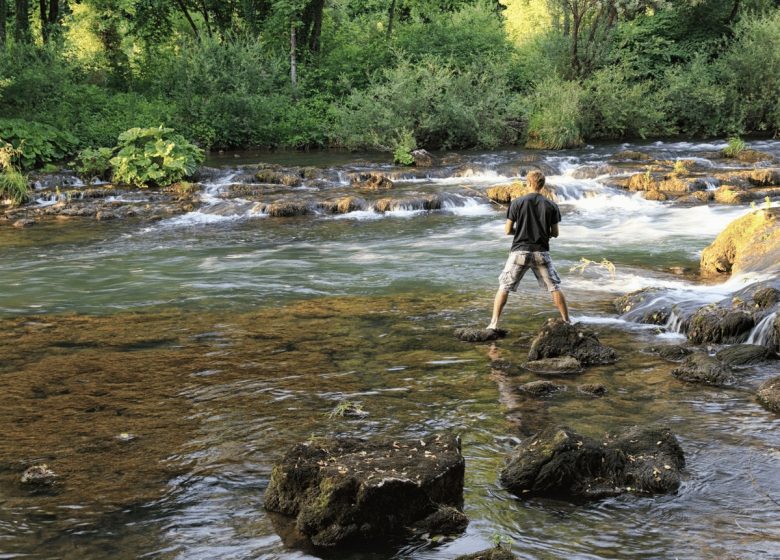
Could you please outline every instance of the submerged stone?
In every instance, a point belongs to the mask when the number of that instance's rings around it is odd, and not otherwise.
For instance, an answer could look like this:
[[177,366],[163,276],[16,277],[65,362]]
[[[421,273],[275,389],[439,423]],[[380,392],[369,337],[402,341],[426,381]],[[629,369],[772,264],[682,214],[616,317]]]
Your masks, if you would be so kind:
[[38,464],[26,469],[22,475],[20,480],[22,484],[36,486],[49,486],[55,483],[56,477],[55,472],[49,468],[47,464]]
[[559,319],[549,319],[532,342],[531,348],[528,356],[529,361],[534,361],[565,356],[570,356],[577,359],[582,365],[592,365],[614,363],[617,359],[617,354],[613,349],[600,343],[596,335],[582,327],[581,324],[573,325],[566,323]]
[[581,393],[596,397],[604,396],[607,392],[607,388],[602,384],[583,384],[578,386],[578,391]]
[[511,553],[511,551],[501,546],[496,546],[496,547],[470,554],[459,556],[454,560],[517,560],[518,557]]
[[771,358],[773,354],[767,347],[753,344],[739,344],[720,350],[715,357],[726,365],[731,367],[750,366],[761,363]]
[[780,377],[775,377],[766,381],[760,385],[757,394],[757,400],[763,407],[772,412],[780,414]]
[[460,452],[460,439],[450,435],[439,435],[411,441],[370,441],[354,438],[339,438],[298,444],[292,447],[274,467],[265,497],[265,506],[268,510],[296,518],[296,528],[316,546],[331,547],[349,542],[383,538],[398,534],[435,513],[443,506],[458,508],[462,505],[465,462]]
[[682,345],[664,345],[662,346],[647,347],[646,351],[658,354],[662,359],[672,362],[682,362],[686,357],[692,353],[691,349]]
[[506,330],[500,329],[486,329],[464,328],[459,328],[454,331],[455,337],[462,341],[471,342],[483,342],[501,339],[505,337],[508,333]]
[[539,397],[565,390],[565,386],[553,383],[553,382],[545,380],[540,380],[523,384],[517,387],[518,391],[534,397]]
[[722,363],[718,360],[706,354],[697,353],[689,356],[685,359],[679,367],[672,370],[672,375],[680,380],[692,383],[700,383],[712,385],[725,385],[733,383],[735,379],[730,367]]
[[564,356],[555,358],[548,358],[526,362],[522,367],[536,373],[543,374],[574,375],[582,372],[583,368],[580,362],[575,358],[571,356]]
[[550,427],[527,439],[512,452],[500,476],[501,483],[511,492],[520,497],[543,496],[579,499],[597,499],[629,492],[651,494],[674,492],[679,487],[682,469],[685,464],[683,452],[676,438],[667,427],[635,427],[599,441],[580,435],[566,427]]

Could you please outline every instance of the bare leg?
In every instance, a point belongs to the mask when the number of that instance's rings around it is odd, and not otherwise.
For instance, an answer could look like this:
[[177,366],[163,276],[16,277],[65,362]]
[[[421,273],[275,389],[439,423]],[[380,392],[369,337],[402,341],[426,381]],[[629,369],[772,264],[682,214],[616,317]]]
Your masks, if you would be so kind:
[[492,319],[488,329],[496,329],[498,326],[498,322],[503,309],[507,301],[508,297],[508,292],[501,288],[499,288],[497,292],[494,300],[493,313]]
[[553,302],[559,311],[562,318],[564,322],[569,323],[570,321],[566,300],[564,295],[562,291],[558,290],[551,292],[552,294]]

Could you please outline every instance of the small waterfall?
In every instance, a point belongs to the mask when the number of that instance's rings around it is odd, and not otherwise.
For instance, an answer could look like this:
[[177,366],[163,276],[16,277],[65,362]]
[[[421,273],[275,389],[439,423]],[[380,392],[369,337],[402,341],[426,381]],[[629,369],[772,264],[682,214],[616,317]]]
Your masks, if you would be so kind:
[[665,326],[666,331],[668,332],[680,334],[685,334],[686,328],[686,321],[683,317],[678,314],[677,310],[673,308],[671,312],[668,320]]
[[774,336],[774,322],[777,316],[777,312],[773,312],[765,317],[752,329],[746,342],[748,344],[753,344],[766,346],[770,346],[771,343]]

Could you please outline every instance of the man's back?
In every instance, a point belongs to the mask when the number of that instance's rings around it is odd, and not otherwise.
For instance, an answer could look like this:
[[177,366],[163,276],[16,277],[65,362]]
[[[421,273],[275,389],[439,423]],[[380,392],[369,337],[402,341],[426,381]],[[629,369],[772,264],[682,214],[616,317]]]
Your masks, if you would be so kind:
[[514,236],[511,251],[549,251],[549,239],[552,226],[560,222],[561,218],[560,211],[556,204],[539,193],[533,193],[513,200],[507,212],[507,219],[514,222]]

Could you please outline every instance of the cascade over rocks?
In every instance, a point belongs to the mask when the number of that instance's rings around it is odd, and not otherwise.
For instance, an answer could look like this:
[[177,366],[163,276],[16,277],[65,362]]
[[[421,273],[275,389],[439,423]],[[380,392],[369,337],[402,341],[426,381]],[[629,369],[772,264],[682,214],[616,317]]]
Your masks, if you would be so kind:
[[444,525],[443,529],[464,526],[463,519],[454,524],[452,512],[439,510],[443,505],[458,509],[462,506],[465,462],[460,450],[460,440],[450,435],[436,435],[421,439],[398,441],[370,441],[354,438],[339,438],[295,444],[274,467],[264,501],[266,510],[296,518],[296,528],[316,546],[332,547],[351,542],[385,538],[402,533],[415,523],[422,522],[426,531],[436,533],[440,529],[433,525],[437,518]]
[[730,367],[722,363],[717,359],[702,353],[697,353],[689,356],[684,360],[680,366],[671,371],[673,376],[683,381],[691,383],[699,383],[720,386],[731,384],[736,380]]
[[528,358],[529,362],[550,358],[569,356],[573,357],[583,365],[593,365],[614,363],[617,359],[617,353],[611,348],[600,343],[597,336],[579,323],[575,325],[568,324],[559,319],[549,319],[544,325],[532,342]]
[[354,173],[350,175],[350,181],[353,188],[361,190],[375,191],[378,190],[388,190],[393,188],[394,184],[388,177],[383,174],[374,172],[362,172],[358,173]]
[[[497,185],[486,189],[485,194],[491,200],[503,204],[509,204],[513,199],[521,197],[531,193],[535,191],[524,182],[516,181],[512,183],[504,185]],[[541,192],[542,195],[554,201],[558,200],[555,187],[546,183]]]
[[565,427],[549,427],[528,438],[512,452],[500,476],[501,484],[518,497],[545,496],[569,499],[598,499],[628,492],[644,494],[668,493],[677,490],[685,463],[683,452],[676,438],[667,427],[633,427],[613,436],[606,435],[602,442],[581,435]]
[[758,403],[768,410],[772,412],[780,414],[780,377],[775,377],[766,381],[760,385],[756,396]]
[[635,322],[648,324],[663,325],[667,323],[672,311],[672,304],[666,290],[651,287],[641,289],[622,296],[614,300],[614,304],[617,311],[624,319]]

